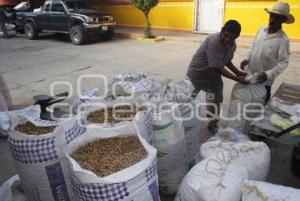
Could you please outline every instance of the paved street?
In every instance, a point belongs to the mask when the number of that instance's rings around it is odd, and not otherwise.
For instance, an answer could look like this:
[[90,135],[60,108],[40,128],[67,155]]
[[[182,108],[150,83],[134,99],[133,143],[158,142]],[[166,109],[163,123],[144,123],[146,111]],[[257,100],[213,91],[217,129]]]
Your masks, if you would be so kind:
[[[31,100],[32,95],[43,94],[49,94],[50,90],[50,84],[55,81],[66,81],[71,83],[76,88],[77,77],[82,74],[101,74],[106,75],[110,80],[115,75],[122,72],[139,72],[154,76],[165,76],[170,78],[179,80],[184,78],[189,63],[199,44],[190,42],[166,41],[157,43],[134,41],[135,40],[117,39],[104,42],[100,41],[84,46],[75,46],[62,36],[49,36],[47,35],[36,41],[29,41],[20,36],[16,38],[12,38],[8,40],[0,39],[0,70],[9,87],[15,103],[19,103],[24,101]],[[268,180],[275,183],[293,186],[300,188],[300,179],[293,176],[289,169],[289,161],[292,147],[288,145],[267,141],[272,151],[272,160],[270,176]],[[10,157],[6,141],[1,139],[0,142],[0,184],[16,172]],[[295,56],[291,55],[289,68],[277,79],[273,87],[274,92],[282,81],[286,81],[299,84],[300,70],[300,56]],[[227,109],[231,91],[234,82],[224,78],[224,112]],[[241,48],[237,50],[234,61],[237,65],[245,56],[249,50]],[[83,83],[83,88],[88,88],[103,85],[96,80],[90,80]],[[202,140],[206,140],[208,133],[204,128],[200,134]]]

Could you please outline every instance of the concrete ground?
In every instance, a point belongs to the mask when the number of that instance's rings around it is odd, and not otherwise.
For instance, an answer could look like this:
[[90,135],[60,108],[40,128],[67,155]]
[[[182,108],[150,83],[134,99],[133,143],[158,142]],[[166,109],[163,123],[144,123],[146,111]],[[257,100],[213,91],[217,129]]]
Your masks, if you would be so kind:
[[[185,74],[190,61],[199,44],[197,43],[177,41],[165,41],[157,43],[145,42],[123,39],[116,39],[104,42],[99,41],[83,46],[73,46],[65,36],[46,35],[37,40],[33,41],[27,40],[20,36],[8,40],[0,39],[0,71],[7,83],[15,103],[31,100],[32,96],[39,94],[50,94],[50,84],[56,81],[63,81],[70,82],[74,87],[73,91],[76,93],[76,88],[77,78],[83,74],[102,74],[107,76],[111,80],[114,75],[124,72],[138,72],[153,76],[163,76],[177,80],[185,78]],[[271,170],[268,181],[279,184],[300,188],[300,179],[292,175],[290,168],[290,157],[292,147],[288,145],[271,141],[266,141],[272,152]],[[14,165],[8,149],[6,140],[0,138],[0,184],[16,173]],[[290,64],[287,70],[281,74],[274,84],[273,91],[277,89],[279,85],[282,81],[286,81],[299,84],[300,68],[300,56],[295,55],[291,55],[290,60]],[[224,78],[224,99],[223,110],[227,111],[231,90],[234,82]],[[233,62],[237,65],[244,59],[249,49],[247,48],[238,48]],[[95,79],[91,79],[83,82],[83,89],[97,86],[101,86],[104,84]],[[200,134],[201,142],[204,142],[210,135],[204,126]],[[58,87],[56,91],[63,91],[64,87]],[[170,200],[173,198],[163,197],[162,200]]]

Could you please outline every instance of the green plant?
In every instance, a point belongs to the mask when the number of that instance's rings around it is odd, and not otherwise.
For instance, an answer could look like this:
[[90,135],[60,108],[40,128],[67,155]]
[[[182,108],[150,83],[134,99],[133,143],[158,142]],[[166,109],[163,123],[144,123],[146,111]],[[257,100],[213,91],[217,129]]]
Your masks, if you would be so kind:
[[146,22],[145,24],[144,33],[144,37],[147,38],[154,38],[154,36],[151,32],[151,25],[149,21],[149,14],[152,8],[156,6],[158,4],[158,0],[130,0],[131,4],[132,5],[136,7],[136,8],[140,10],[144,13]]

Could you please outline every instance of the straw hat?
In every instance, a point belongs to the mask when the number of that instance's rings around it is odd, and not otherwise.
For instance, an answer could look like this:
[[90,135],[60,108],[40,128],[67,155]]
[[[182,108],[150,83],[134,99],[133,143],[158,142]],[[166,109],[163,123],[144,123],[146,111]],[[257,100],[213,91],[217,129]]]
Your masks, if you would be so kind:
[[271,13],[278,14],[286,17],[288,19],[284,23],[291,24],[295,22],[295,20],[294,16],[290,14],[290,7],[288,3],[285,3],[281,1],[277,1],[275,5],[274,5],[272,9],[268,10],[270,9],[265,8],[265,11],[270,14]]

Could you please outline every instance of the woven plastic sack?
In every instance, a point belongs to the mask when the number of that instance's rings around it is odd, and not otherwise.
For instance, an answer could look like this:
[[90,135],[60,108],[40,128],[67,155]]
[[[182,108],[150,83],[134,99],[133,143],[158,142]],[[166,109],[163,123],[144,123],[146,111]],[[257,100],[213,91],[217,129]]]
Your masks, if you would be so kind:
[[[158,168],[159,182],[160,192],[167,194],[171,194],[176,193],[181,182],[183,178],[187,171],[187,157],[185,144],[183,124],[180,118],[180,113],[177,107],[173,108],[177,118],[172,114],[172,110],[167,109],[166,111],[158,111],[154,112],[153,117],[154,144],[158,151]],[[175,106],[171,104],[170,107]]]
[[250,141],[240,142],[223,142],[219,140],[208,142],[201,145],[200,152],[201,158],[208,158],[216,155],[220,152],[224,153],[226,157],[234,158],[235,162],[246,168],[248,172],[248,179],[255,180],[265,181],[268,175],[270,167],[270,151],[268,147],[265,143],[261,142],[254,142]]
[[135,132],[135,129],[133,121],[135,121],[137,125],[142,136],[151,144],[153,144],[153,133],[152,122],[153,122],[151,110],[150,110],[145,107],[142,111],[138,111],[134,117],[131,121],[128,120],[113,124],[108,123],[98,124],[92,124],[87,121],[88,115],[93,112],[102,109],[113,108],[117,106],[123,105],[134,106],[132,105],[140,106],[139,100],[135,99],[134,100],[125,98],[126,99],[119,99],[116,101],[108,102],[106,101],[94,103],[89,103],[84,106],[82,105],[84,111],[78,113],[78,119],[81,124],[87,128],[89,133],[99,133],[99,130],[107,129],[110,130],[127,130],[133,133]]
[[242,201],[299,201],[300,197],[300,190],[298,189],[293,188],[269,183],[257,181],[245,181],[242,186]]
[[188,173],[185,177],[181,184],[176,196],[175,201],[240,201],[241,197],[241,191],[240,191],[242,183],[248,176],[247,174],[247,170],[242,166],[229,157],[226,157],[221,151],[217,156],[207,158],[195,165]]
[[25,201],[25,195],[23,191],[22,190],[20,178],[17,174],[9,179],[0,186],[0,200],[3,201]]
[[[160,201],[158,189],[157,162],[156,156],[157,152],[155,148],[150,145],[141,135],[137,127],[135,127],[136,129],[134,133],[130,131],[121,129],[104,129],[99,133],[91,133],[87,130],[85,134],[79,137],[68,145],[64,149],[71,171],[71,175],[72,187],[76,195],[78,200],[85,201],[137,201]],[[127,137],[129,136],[137,136],[147,152],[147,157],[141,161],[129,167],[114,173],[105,177],[99,177],[91,171],[83,169],[80,166],[70,155],[80,147],[88,143],[102,138],[121,137]]]
[[178,81],[177,82],[173,80],[172,80],[166,84],[165,88],[164,95],[163,97],[170,102],[185,103],[187,103],[191,101],[191,95],[194,89],[194,88],[190,80],[186,79]]
[[250,141],[250,139],[247,135],[243,134],[240,132],[234,129],[227,127],[228,128],[223,128],[221,127],[215,135],[208,139],[208,141],[212,141],[219,140],[224,141],[239,142]]
[[183,119],[182,121],[183,123],[185,140],[185,144],[187,153],[187,157],[188,169],[192,168],[199,160],[200,159],[199,152],[199,145],[200,147],[199,141],[199,137],[200,133],[201,123],[200,119],[198,119],[196,113],[199,111],[196,109],[198,101],[193,101],[187,104],[181,104],[179,107],[180,112]]
[[259,116],[257,112],[249,112],[249,110],[261,110],[264,106],[266,95],[266,90],[264,84],[255,84],[243,85],[239,83],[236,83],[233,88],[230,101],[228,113],[228,118],[230,119],[227,126],[232,128],[242,133],[246,133],[249,125],[249,119],[253,120]]
[[[63,154],[62,148],[76,138],[85,132],[85,128],[80,127],[75,120],[72,119],[57,126],[54,132],[41,135],[29,135],[21,133],[15,130],[15,127],[20,124],[27,122],[29,120],[20,116],[19,119],[14,123],[10,132],[8,140],[11,153],[15,162],[16,168],[21,180],[28,201],[72,201],[72,192],[70,186],[70,182],[67,175],[69,174],[66,161]],[[48,121],[42,120],[38,123],[46,125]],[[53,122],[48,122],[49,124],[53,125]]]
[[138,94],[145,93],[149,93],[151,94],[158,86],[154,81],[153,79],[143,74],[131,73],[123,73],[114,77],[114,85],[115,91],[117,91],[122,94],[127,95]]

